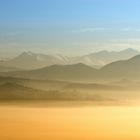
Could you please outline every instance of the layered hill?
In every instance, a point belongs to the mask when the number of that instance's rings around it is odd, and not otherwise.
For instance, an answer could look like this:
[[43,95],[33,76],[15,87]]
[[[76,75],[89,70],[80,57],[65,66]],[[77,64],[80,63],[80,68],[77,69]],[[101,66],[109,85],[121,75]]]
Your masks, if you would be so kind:
[[24,101],[31,100],[40,100],[49,101],[53,100],[54,101],[65,100],[69,101],[74,100],[80,101],[87,100],[96,100],[96,101],[100,100],[104,100],[106,98],[102,98],[102,96],[98,96],[94,94],[89,94],[85,92],[79,92],[61,91],[54,91],[56,90],[49,91],[45,91],[34,89],[27,87],[25,87],[21,85],[13,83],[7,83],[0,85],[0,101],[11,100],[26,100]]
[[140,79],[140,55],[138,55],[128,60],[119,61],[111,63],[105,66],[101,69],[100,69],[99,73],[100,77],[99,75],[100,78],[103,77],[111,79],[117,78],[132,79]]
[[132,59],[117,61],[106,65],[100,69],[96,69],[94,68],[81,63],[70,65],[54,65],[46,67],[40,69],[24,71],[10,72],[5,73],[1,73],[1,75],[8,76],[25,78],[43,80],[53,80],[70,81],[85,82],[90,81],[94,82],[99,80],[118,80],[125,79],[136,80],[140,80],[140,55],[137,55],[137,56],[130,58]]
[[97,70],[93,68],[83,64],[79,63],[80,64],[68,65],[55,65],[47,67],[40,69],[28,71],[21,71],[15,72],[3,73],[3,75],[8,76],[18,77],[34,79],[39,79],[43,80],[47,79],[56,80],[71,81],[75,81],[86,80],[92,79],[92,77],[96,74]]
[[120,60],[125,60],[130,58],[139,54],[139,52],[130,48],[117,52],[115,51],[108,51],[104,50],[102,51],[96,52],[86,55],[80,56],[70,57],[59,55],[51,55],[36,53],[28,52],[24,52],[16,57],[12,59],[3,61],[0,61],[0,65],[2,66],[9,67],[16,67],[21,69],[25,69],[29,70],[33,69],[37,69],[48,66],[55,65],[69,65],[81,63],[95,68],[99,68],[109,63]]

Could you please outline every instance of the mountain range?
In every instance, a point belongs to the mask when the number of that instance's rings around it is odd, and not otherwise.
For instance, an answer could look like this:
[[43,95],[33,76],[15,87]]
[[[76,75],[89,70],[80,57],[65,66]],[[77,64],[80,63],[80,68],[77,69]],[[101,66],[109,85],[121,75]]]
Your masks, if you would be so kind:
[[[130,58],[139,54],[140,53],[136,50],[129,48],[116,53],[115,51],[110,52],[105,50],[98,52],[92,53],[90,54],[77,57],[70,57],[59,55],[54,55],[38,54],[30,52],[24,52],[16,57],[12,59],[3,61],[0,61],[0,66],[3,67],[3,70],[0,70],[0,72],[9,71],[14,71],[18,69],[23,69],[27,70],[43,68],[44,67],[54,65],[69,65],[81,63],[95,68],[100,68],[106,65],[115,61],[121,60],[125,60]],[[12,69],[9,69],[10,68]]]
[[135,50],[131,48],[129,48],[118,52],[116,51],[109,51],[105,50],[93,53],[83,56],[80,57],[75,60],[76,62],[85,64],[96,68],[100,67],[99,68],[112,62],[118,61],[119,60],[123,60],[130,59],[130,58],[139,54],[140,54],[139,51]]
[[[113,52],[103,51],[89,55],[81,57],[72,58],[60,56],[52,56],[48,55],[36,54],[29,52],[25,52],[15,58],[7,61],[0,61],[0,101],[7,100],[49,100],[47,101],[56,100],[89,101],[89,100],[96,101],[117,101],[126,100],[134,98],[135,99],[140,98],[139,89],[140,91],[140,56],[138,52],[132,49],[128,49],[120,52]],[[84,61],[88,58],[94,62],[95,58],[101,61],[102,59],[105,63],[99,68],[95,68],[87,63],[92,61]],[[91,63],[95,66],[98,63]],[[138,55],[133,55],[136,53]],[[132,55],[131,59],[129,57]]]
[[118,61],[111,63],[105,66],[99,70],[100,77],[111,78],[121,78],[119,77],[123,78],[128,79],[126,78],[133,79],[140,79],[140,55],[138,55],[131,58],[132,59]]
[[96,69],[87,65],[81,63],[70,65],[54,65],[38,69],[32,70],[21,71],[11,72],[1,73],[1,75],[6,76],[18,77],[34,79],[46,80],[48,79],[53,80],[70,81],[85,82],[90,81],[94,82],[99,80],[100,81],[112,80],[129,79],[140,80],[140,55],[136,55],[138,56],[135,56],[130,59],[126,60],[122,60],[110,63],[99,69]]
[[46,79],[56,80],[73,81],[82,81],[83,79],[88,81],[90,77],[92,80],[94,73],[96,74],[98,70],[96,69],[81,63],[77,63],[79,64],[67,65],[54,65],[46,67],[40,69],[19,71],[11,72],[1,73],[1,75],[6,76],[18,77],[23,78],[37,79],[42,80],[48,80]]
[[1,61],[0,64],[1,66],[10,67],[14,67],[22,69],[35,69],[40,68],[46,66],[48,66],[56,64],[67,64],[67,59],[69,58],[65,57],[64,57],[60,55],[52,55],[54,56],[42,54],[37,54],[30,52],[23,52],[23,53],[16,57],[7,61]]

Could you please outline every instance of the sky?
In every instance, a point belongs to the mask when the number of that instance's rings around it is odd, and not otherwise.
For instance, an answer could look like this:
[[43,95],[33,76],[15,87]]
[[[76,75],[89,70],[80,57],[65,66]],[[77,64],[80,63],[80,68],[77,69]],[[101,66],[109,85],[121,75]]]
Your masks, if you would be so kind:
[[138,0],[0,0],[0,57],[6,57],[13,56],[24,51],[30,51],[48,54],[60,54],[72,56],[86,54],[102,50],[119,51],[123,49],[130,48],[140,50],[140,1]]

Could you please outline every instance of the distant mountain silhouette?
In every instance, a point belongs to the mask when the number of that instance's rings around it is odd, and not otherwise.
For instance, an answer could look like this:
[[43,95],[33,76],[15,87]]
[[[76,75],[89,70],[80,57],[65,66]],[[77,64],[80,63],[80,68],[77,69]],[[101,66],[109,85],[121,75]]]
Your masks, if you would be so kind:
[[106,65],[100,69],[99,70],[81,63],[69,65],[54,65],[46,67],[39,69],[27,71],[20,71],[4,73],[1,73],[1,75],[5,76],[9,76],[25,78],[36,79],[43,80],[41,79],[48,80],[53,80],[70,81],[85,82],[90,81],[94,82],[102,80],[102,81],[111,80],[122,80],[120,79],[140,80],[140,55],[137,55],[137,56],[130,58],[132,59],[118,61],[114,62],[111,63]]
[[51,65],[58,64],[65,64],[67,60],[67,58],[59,55],[50,55],[38,54],[30,52],[25,52],[16,57],[8,61],[6,61],[0,62],[0,64],[4,66],[8,66],[17,67],[23,69],[35,69]]
[[105,77],[111,79],[118,78],[133,79],[140,79],[140,55],[138,55],[128,60],[119,61],[111,63],[105,66],[101,69],[100,70],[100,77]]
[[69,65],[54,65],[40,69],[28,71],[21,71],[17,72],[5,73],[5,76],[10,76],[26,78],[39,79],[45,79],[58,80],[71,81],[75,80],[73,81],[86,80],[91,79],[91,78],[94,74],[95,72],[96,74],[97,70],[93,68],[88,66],[81,63],[77,64]]
[[87,64],[85,65],[96,66],[102,66],[110,63],[116,61],[121,60],[125,60],[130,59],[130,58],[139,54],[140,54],[138,51],[131,48],[130,48],[123,50],[119,52],[113,51],[107,51],[105,50],[94,53],[87,55],[77,58],[77,60],[75,61],[82,63]]
[[109,63],[120,60],[125,60],[130,58],[139,54],[139,52],[133,49],[129,48],[128,49],[120,51],[121,52],[111,51],[113,52],[107,51],[105,50],[78,57],[70,57],[59,55],[50,55],[28,52],[24,52],[18,56],[10,60],[4,61],[0,61],[0,65],[8,67],[16,67],[22,69],[28,69],[26,70],[32,69],[36,69],[48,66],[55,65],[69,65],[81,63],[95,68],[99,68]]

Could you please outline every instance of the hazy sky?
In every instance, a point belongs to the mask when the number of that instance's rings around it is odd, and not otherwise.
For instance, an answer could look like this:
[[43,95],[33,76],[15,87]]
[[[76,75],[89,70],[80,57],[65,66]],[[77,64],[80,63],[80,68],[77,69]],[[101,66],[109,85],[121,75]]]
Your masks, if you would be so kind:
[[78,55],[85,54],[104,49],[113,50],[119,50],[127,48],[134,48],[140,50],[140,0],[0,0],[0,55],[3,56],[14,55],[25,50],[30,51],[48,53],[59,53],[69,55]]

